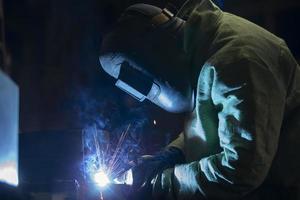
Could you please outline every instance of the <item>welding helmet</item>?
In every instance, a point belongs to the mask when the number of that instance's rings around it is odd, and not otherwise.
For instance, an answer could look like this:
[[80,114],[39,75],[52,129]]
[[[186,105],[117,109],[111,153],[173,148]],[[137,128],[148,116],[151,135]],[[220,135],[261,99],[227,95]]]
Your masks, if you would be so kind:
[[136,4],[126,9],[116,24],[109,33],[104,36],[102,44],[100,57],[99,58],[103,70],[116,79],[115,85],[138,100],[143,102],[146,98],[166,111],[176,113],[189,112],[193,110],[194,106],[194,93],[190,81],[190,71],[186,54],[183,49],[183,29],[185,21],[177,17],[167,9],[161,9],[152,5],[142,4]]

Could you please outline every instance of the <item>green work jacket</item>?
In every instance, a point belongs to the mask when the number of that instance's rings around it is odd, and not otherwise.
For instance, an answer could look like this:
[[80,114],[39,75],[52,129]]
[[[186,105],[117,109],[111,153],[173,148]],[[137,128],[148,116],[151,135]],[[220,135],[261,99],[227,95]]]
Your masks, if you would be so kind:
[[161,174],[157,176],[153,189],[153,198],[158,199],[275,199],[299,199],[300,157],[300,69],[284,41],[260,27],[242,18],[222,11],[209,0],[203,0],[201,4],[196,5],[185,24],[184,37],[184,47],[189,59],[193,71],[191,79],[195,85],[196,91],[196,106],[194,110],[187,118],[184,132],[169,146],[175,146],[182,149],[186,157],[186,164],[177,165],[172,169],[167,169]]

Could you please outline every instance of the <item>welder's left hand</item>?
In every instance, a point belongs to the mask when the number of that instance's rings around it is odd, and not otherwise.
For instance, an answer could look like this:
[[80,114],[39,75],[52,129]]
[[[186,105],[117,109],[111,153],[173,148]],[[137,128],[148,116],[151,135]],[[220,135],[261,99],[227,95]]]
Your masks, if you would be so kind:
[[178,148],[170,147],[155,155],[148,155],[140,157],[137,162],[135,167],[132,168],[133,183],[131,191],[129,197],[126,199],[135,200],[141,200],[139,199],[145,200],[152,199],[152,192],[153,184],[157,175],[161,173],[166,169],[174,167],[176,163],[177,164],[183,163],[185,159],[183,153]]

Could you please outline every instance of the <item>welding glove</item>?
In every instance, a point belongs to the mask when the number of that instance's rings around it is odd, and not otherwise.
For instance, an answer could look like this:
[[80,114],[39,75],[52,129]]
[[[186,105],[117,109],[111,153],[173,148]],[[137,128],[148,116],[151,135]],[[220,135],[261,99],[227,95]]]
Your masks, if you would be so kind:
[[151,200],[153,183],[155,182],[155,177],[166,169],[171,168],[175,166],[175,164],[180,164],[185,162],[185,157],[181,150],[175,147],[169,147],[164,150],[154,155],[147,155],[140,157],[137,161],[136,166],[132,168],[133,182],[132,188],[128,199],[133,200],[141,199],[145,200],[150,198]]

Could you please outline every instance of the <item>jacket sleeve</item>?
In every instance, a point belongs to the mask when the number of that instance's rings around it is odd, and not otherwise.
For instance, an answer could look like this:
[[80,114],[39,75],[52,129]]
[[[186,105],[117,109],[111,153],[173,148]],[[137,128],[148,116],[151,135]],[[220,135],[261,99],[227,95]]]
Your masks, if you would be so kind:
[[[244,59],[239,61],[221,66],[205,64],[202,69],[199,76],[197,94],[197,119],[203,118],[201,110],[204,102],[209,100],[213,102],[213,106],[221,107],[220,111],[216,113],[218,117],[218,125],[217,132],[221,149],[218,153],[202,158],[198,161],[182,165],[178,165],[173,169],[169,169],[157,176],[153,191],[153,195],[158,199],[164,196],[170,199],[199,199],[206,198],[219,199],[238,198],[249,193],[260,185],[264,180],[269,170],[277,148],[281,125],[283,117],[285,96],[286,90],[273,72],[265,65],[252,60]],[[201,126],[201,120],[199,122]]]

